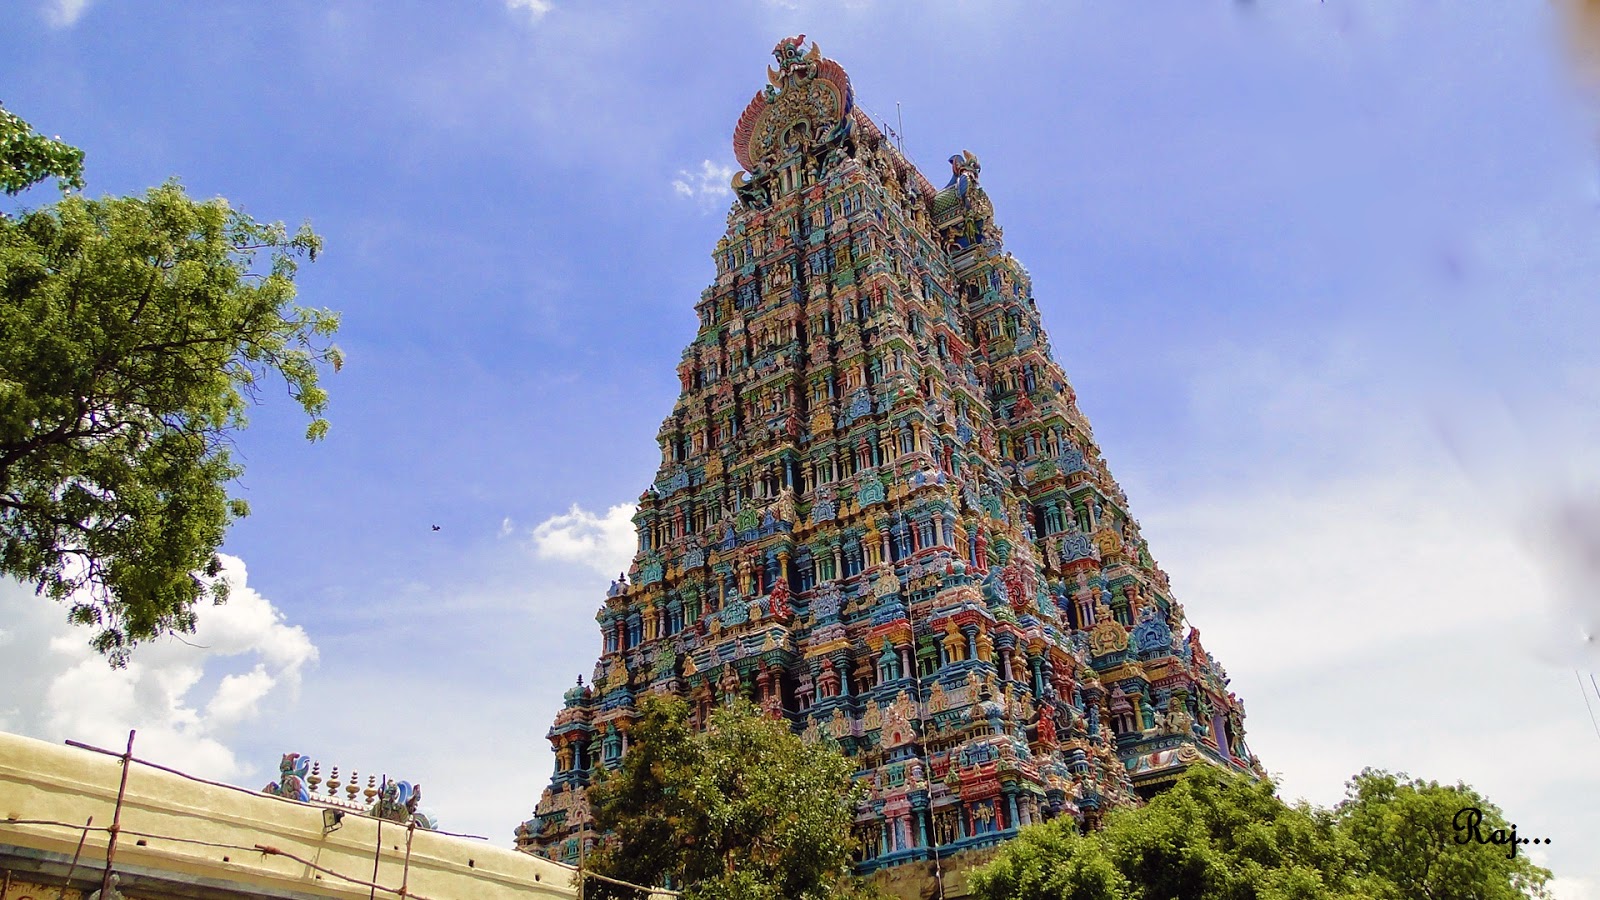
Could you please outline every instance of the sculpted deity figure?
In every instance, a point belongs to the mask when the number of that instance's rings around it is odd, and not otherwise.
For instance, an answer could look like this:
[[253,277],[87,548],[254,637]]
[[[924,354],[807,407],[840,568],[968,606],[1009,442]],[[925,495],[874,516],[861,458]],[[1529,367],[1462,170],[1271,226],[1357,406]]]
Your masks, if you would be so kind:
[[941,642],[945,650],[947,661],[958,661],[965,658],[965,648],[966,644],[965,637],[954,622],[950,621],[945,626],[945,636]]
[[1186,710],[1182,701],[1177,695],[1168,699],[1167,710],[1163,720],[1160,724],[1165,732],[1175,734],[1188,734],[1192,727],[1193,719]]
[[894,571],[893,566],[886,564],[874,584],[873,592],[875,596],[880,598],[892,595],[900,591],[900,582]]
[[1010,658],[1010,665],[1011,667],[1010,676],[1013,681],[1020,682],[1028,682],[1028,674],[1026,666],[1020,653],[1013,653]]
[[419,827],[430,829],[434,826],[429,818],[417,812],[421,796],[420,785],[414,785],[404,781],[393,781],[385,778],[381,786],[376,800],[368,811],[373,817],[406,824],[415,821]]
[[789,604],[790,592],[787,579],[780,577],[773,586],[769,594],[769,601],[772,615],[779,619],[786,619],[792,616],[792,610]]
[[1024,561],[1018,556],[1002,571],[1002,581],[1006,588],[1007,597],[1013,609],[1019,612],[1027,608],[1033,592],[1033,579],[1030,567],[1025,566]]
[[304,780],[312,763],[310,758],[298,753],[290,753],[282,756],[280,763],[280,780],[265,787],[262,792],[303,801],[309,800],[309,793]]
[[777,503],[776,518],[791,525],[798,522],[798,515],[793,490],[786,487],[780,492]]
[[1043,744],[1050,745],[1055,743],[1057,739],[1053,705],[1048,702],[1040,706],[1037,727],[1038,740]]

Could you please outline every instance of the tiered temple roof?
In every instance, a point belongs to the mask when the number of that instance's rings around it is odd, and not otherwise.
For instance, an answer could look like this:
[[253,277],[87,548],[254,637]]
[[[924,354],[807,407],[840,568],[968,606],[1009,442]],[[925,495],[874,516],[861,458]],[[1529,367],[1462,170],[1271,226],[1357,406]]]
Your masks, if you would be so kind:
[[871,794],[857,816],[864,870],[995,844],[1029,823],[1068,815],[1091,827],[1108,806],[1136,802],[1199,761],[1259,775],[1261,766],[1244,745],[1243,708],[1171,592],[1102,457],[1042,327],[1027,271],[1006,251],[973,153],[952,155],[950,180],[937,190],[856,106],[848,74],[800,36],[779,43],[767,86],[753,98],[734,131],[736,201],[714,255],[718,276],[696,304],[700,329],[677,367],[683,393],[658,433],[663,463],[638,505],[638,552],[597,613],[604,645],[590,684],[571,689],[550,733],[557,770],[532,819],[517,829],[518,846],[568,862],[593,835],[583,791],[596,768],[619,765],[641,694],[664,691],[688,698],[697,722],[728,697],[747,697],[812,740],[829,740],[857,759]]

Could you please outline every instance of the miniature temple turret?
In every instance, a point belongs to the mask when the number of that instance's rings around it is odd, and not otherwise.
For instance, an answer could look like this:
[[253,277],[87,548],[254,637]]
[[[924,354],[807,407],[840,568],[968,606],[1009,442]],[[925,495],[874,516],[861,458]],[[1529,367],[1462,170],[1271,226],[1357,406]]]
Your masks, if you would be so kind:
[[700,329],[677,366],[682,394],[658,433],[663,462],[634,515],[639,551],[597,613],[603,645],[590,685],[571,689],[550,733],[557,770],[532,819],[517,829],[518,846],[569,863],[594,836],[583,791],[597,767],[619,766],[641,695],[657,691],[687,698],[696,724],[717,704],[738,696],[856,758],[869,793],[857,817],[863,871],[997,844],[1025,825],[1066,815],[1091,828],[1107,808],[1148,796],[1195,763],[1261,774],[1244,741],[1243,709],[1172,594],[1104,461],[1041,324],[1028,273],[1005,249],[974,153],[951,155],[949,181],[936,189],[856,106],[848,74],[800,36],[779,42],[767,86],[753,98],[734,129],[735,201],[714,255],[717,277],[696,305]]

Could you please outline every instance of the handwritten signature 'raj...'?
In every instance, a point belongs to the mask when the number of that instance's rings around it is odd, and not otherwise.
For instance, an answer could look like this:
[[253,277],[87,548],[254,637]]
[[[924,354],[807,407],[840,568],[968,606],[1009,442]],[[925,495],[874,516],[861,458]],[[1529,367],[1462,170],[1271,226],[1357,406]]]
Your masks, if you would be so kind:
[[1478,807],[1467,807],[1459,811],[1453,818],[1452,823],[1456,833],[1454,839],[1455,843],[1462,845],[1474,842],[1484,845],[1509,846],[1508,858],[1515,858],[1519,846],[1530,844],[1551,844],[1551,838],[1522,838],[1518,836],[1516,823],[1511,824],[1509,829],[1495,828],[1485,835],[1481,827],[1483,818],[1483,812]]

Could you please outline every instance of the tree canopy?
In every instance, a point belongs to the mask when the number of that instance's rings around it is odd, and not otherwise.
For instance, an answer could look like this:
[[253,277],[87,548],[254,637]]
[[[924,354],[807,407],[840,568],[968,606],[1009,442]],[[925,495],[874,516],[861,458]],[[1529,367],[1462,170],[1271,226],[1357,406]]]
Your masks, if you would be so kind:
[[[611,833],[603,847],[587,861],[594,872],[637,884],[678,886],[693,900],[833,900],[854,895],[847,883],[853,845],[851,831],[858,794],[851,777],[855,765],[831,747],[807,744],[792,732],[786,721],[766,718],[745,702],[715,711],[705,731],[697,733],[689,724],[686,704],[681,700],[652,696],[643,701],[641,719],[628,731],[629,747],[618,770],[602,776],[589,795],[597,829]],[[589,897],[635,897],[633,892],[595,881],[588,886]]]
[[62,142],[39,134],[21,118],[0,106],[0,191],[13,196],[51,177],[57,178],[63,189],[83,187],[82,168],[84,155],[82,150]]
[[[40,592],[70,605],[69,620],[94,629],[91,643],[115,665],[124,664],[133,645],[162,633],[193,631],[193,605],[204,595],[219,603],[227,597],[216,554],[228,524],[249,509],[227,489],[242,471],[229,449],[264,381],[277,376],[309,416],[308,439],[324,435],[327,397],[319,382],[319,366],[342,361],[329,339],[339,325],[336,314],[295,304],[297,264],[315,258],[323,243],[308,226],[291,233],[280,223],[261,223],[220,199],[195,201],[174,181],[135,196],[92,200],[71,193],[53,204],[0,217],[0,572],[36,585]],[[66,187],[81,185],[81,151],[34,133],[25,122],[0,109],[0,187],[13,194],[54,176]]]
[[1350,837],[1367,869],[1394,886],[1394,897],[1435,899],[1460,897],[1481,900],[1504,900],[1543,895],[1550,872],[1532,864],[1524,848],[1517,846],[1515,856],[1503,839],[1512,837],[1512,827],[1498,807],[1466,784],[1449,786],[1368,768],[1347,785],[1347,797],[1333,811],[1340,830]]
[[1523,851],[1513,859],[1505,846],[1457,842],[1453,819],[1461,809],[1476,808],[1484,813],[1483,834],[1508,826],[1499,810],[1467,786],[1446,787],[1367,769],[1349,783],[1347,799],[1332,811],[1279,800],[1270,782],[1256,782],[1199,766],[1141,808],[1115,810],[1106,817],[1104,829],[1083,836],[1065,819],[1025,829],[990,863],[970,876],[976,896],[988,900],[1270,900],[1338,898],[1382,898],[1388,900],[1465,900],[1542,897],[1550,872],[1533,865]]

